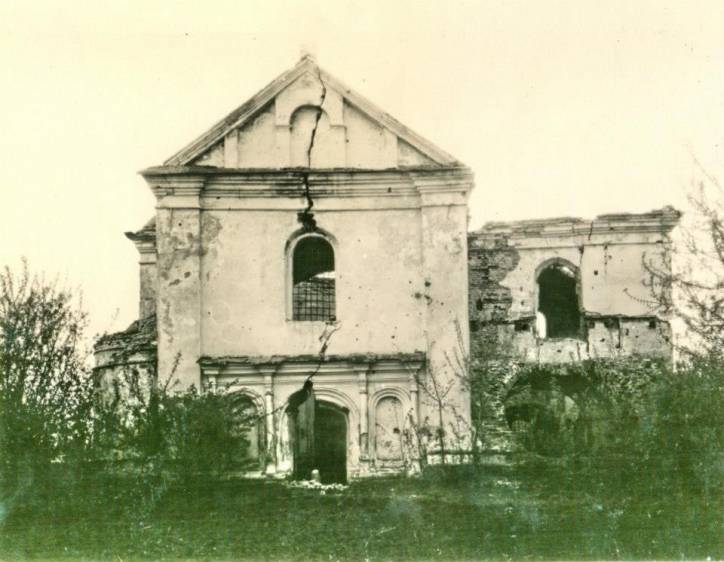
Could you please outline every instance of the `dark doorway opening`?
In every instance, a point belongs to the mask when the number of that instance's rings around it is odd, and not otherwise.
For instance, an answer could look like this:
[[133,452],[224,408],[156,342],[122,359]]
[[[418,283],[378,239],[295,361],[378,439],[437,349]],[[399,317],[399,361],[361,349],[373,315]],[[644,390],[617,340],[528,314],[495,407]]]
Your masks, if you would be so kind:
[[347,416],[345,410],[327,402],[317,401],[315,405],[315,466],[319,471],[322,483],[346,483],[347,478],[346,469],[347,443]]
[[347,439],[347,410],[328,402],[315,400],[312,382],[307,380],[303,389],[293,394],[289,399],[288,416],[288,427],[293,460],[293,477],[298,480],[307,480],[311,478],[313,469],[318,469],[322,483],[346,483]]
[[550,338],[571,338],[580,337],[581,331],[581,314],[579,303],[577,284],[577,270],[568,264],[555,262],[542,270],[537,279],[539,287],[538,309],[545,317],[546,322],[545,337]]

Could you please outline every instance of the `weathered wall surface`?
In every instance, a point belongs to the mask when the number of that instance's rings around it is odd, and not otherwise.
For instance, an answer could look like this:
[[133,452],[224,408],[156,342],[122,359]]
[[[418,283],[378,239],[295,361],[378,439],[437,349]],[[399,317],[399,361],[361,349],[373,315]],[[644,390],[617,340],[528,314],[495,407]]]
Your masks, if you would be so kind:
[[[671,356],[671,335],[668,319],[661,317],[652,299],[651,278],[643,262],[667,268],[667,256],[670,249],[669,233],[678,220],[678,212],[668,209],[637,215],[606,215],[591,221],[576,219],[558,219],[491,224],[469,236],[470,282],[470,325],[474,344],[488,338],[513,347],[519,356],[532,361],[555,362],[636,354],[658,356]],[[543,336],[537,319],[539,291],[537,279],[542,267],[553,262],[569,263],[577,274],[577,298],[582,317],[581,330],[577,337],[553,338]]]
[[[468,307],[468,292],[459,288],[467,287],[468,275],[467,244],[467,207],[463,205],[461,194],[456,205],[444,204],[444,200],[435,191],[435,180],[430,180],[423,189],[422,230],[424,290],[423,296],[427,309],[424,326],[428,359],[428,378],[423,386],[421,414],[423,420],[437,426],[441,397],[445,405],[445,417],[469,419],[470,407],[469,397],[461,380],[463,366],[455,359],[465,357],[469,354],[469,334],[466,324],[466,315]],[[466,444],[450,442],[450,447],[463,448]],[[452,437],[450,424],[455,422],[446,422],[447,435]]]
[[158,333],[158,366],[161,376],[176,375],[184,387],[192,386],[200,387],[200,378],[191,374],[198,371],[197,363],[201,347],[200,331],[201,281],[201,256],[200,213],[198,208],[172,208],[158,208],[157,215],[158,286],[157,301]]
[[[324,347],[327,354],[391,354],[425,352],[430,371],[442,384],[454,379],[445,355],[467,352],[467,276],[466,201],[471,179],[465,170],[416,173],[313,173],[307,178],[318,231],[334,246],[336,307],[335,322],[293,320],[290,307],[292,291],[290,247],[304,231],[298,215],[308,204],[298,173],[211,175],[200,180],[188,176],[151,178],[160,201],[157,216],[158,254],[157,299],[160,373],[174,372],[184,386],[202,385],[199,357],[280,356],[318,356],[326,333],[334,332]],[[460,387],[448,394],[459,415],[465,416],[469,407]],[[278,196],[257,196],[265,191]]]
[[[202,224],[218,224],[216,229],[204,228],[204,243],[209,249],[202,258],[202,354],[215,356],[240,355],[317,354],[320,347],[319,337],[326,327],[323,321],[292,321],[289,306],[291,290],[289,243],[300,228],[296,214],[298,209],[270,211],[214,210],[204,210]],[[411,352],[424,349],[423,321],[425,310],[425,301],[417,296],[424,291],[419,210],[363,210],[340,212],[324,210],[335,203],[320,200],[315,206],[317,225],[333,237],[336,263],[336,318],[339,326],[329,345],[329,353],[358,353],[362,351],[377,353]]]
[[[350,475],[401,469],[411,458],[398,458],[403,426],[390,420],[391,412],[402,412],[408,431],[412,418],[433,427],[439,424],[438,406],[429,391],[438,388],[445,393],[444,425],[469,416],[469,399],[447,357],[467,354],[469,342],[465,321],[467,314],[467,194],[471,185],[470,173],[461,169],[419,172],[319,172],[302,176],[297,172],[211,174],[200,176],[165,174],[148,178],[158,196],[157,227],[158,242],[157,291],[159,373],[173,373],[183,387],[238,381],[239,390],[255,394],[266,412],[281,412],[287,399],[313,371],[316,396],[346,410],[348,423],[348,468]],[[309,203],[312,199],[316,233],[331,241],[335,256],[336,312],[334,322],[293,320],[290,307],[292,291],[291,252],[295,240],[307,234],[298,215]],[[291,461],[284,441],[287,421],[266,419],[269,442],[279,443],[266,469],[277,474],[288,471]],[[317,370],[324,345],[324,359],[334,356],[342,365],[335,371]],[[405,362],[409,356],[419,357],[414,369]],[[388,398],[378,409],[377,400]]]
[[[327,168],[388,169],[404,166],[436,166],[437,163],[367,115],[362,107],[356,106],[344,97],[344,93],[326,83],[324,76],[310,70],[291,83],[272,101],[250,119],[229,130],[222,139],[211,146],[193,160],[192,164],[228,168],[276,168],[299,167]],[[315,130],[314,149],[310,160],[308,151],[312,130]]]
[[139,295],[139,318],[143,319],[155,314],[156,307],[157,279],[157,272],[155,258],[153,262],[141,262],[139,265]]

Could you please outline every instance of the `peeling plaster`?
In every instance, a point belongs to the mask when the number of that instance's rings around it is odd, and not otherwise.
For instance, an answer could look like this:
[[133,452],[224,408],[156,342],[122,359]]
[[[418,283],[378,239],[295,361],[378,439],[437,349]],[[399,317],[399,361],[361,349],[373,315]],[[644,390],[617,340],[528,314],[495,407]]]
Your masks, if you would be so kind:
[[[215,254],[216,252],[219,236],[223,228],[220,219],[208,212],[201,213],[201,239],[200,256],[205,256],[213,252]],[[207,271],[207,280],[209,274]]]
[[[646,285],[639,276],[641,258],[670,231],[679,215],[673,209],[666,209],[638,215],[609,215],[584,223],[579,219],[550,219],[509,223],[492,223],[469,235],[469,281],[470,323],[474,350],[482,340],[509,341],[529,361],[567,361],[581,358],[639,354],[659,356],[671,356],[670,327],[666,318],[660,318],[646,298]],[[539,339],[532,326],[535,319],[537,290],[535,270],[550,259],[564,259],[578,263],[580,307],[585,327],[580,338]],[[579,228],[585,223],[585,238]]]

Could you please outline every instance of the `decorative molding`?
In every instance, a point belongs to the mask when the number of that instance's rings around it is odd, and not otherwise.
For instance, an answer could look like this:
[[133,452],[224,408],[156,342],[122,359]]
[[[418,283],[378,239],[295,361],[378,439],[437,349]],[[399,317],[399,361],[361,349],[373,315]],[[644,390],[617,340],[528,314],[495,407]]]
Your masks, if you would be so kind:
[[346,409],[353,420],[349,420],[348,434],[351,439],[354,428],[359,425],[359,420],[360,414],[359,407],[349,395],[335,388],[318,385],[314,385],[314,391],[315,399],[326,401],[342,407]]
[[462,167],[379,170],[357,169],[308,170],[297,168],[267,169],[234,169],[197,166],[171,167],[162,166],[148,169],[140,172],[159,201],[172,197],[186,197],[251,199],[284,198],[297,200],[304,197],[304,183],[306,179],[314,198],[390,198],[411,197],[431,200],[434,195],[457,195],[460,199],[459,204],[465,204],[468,193],[473,187],[473,176],[469,169]]
[[244,385],[245,386],[233,385],[228,388],[228,395],[239,394],[249,398],[257,409],[257,415],[261,416],[265,418],[267,414],[267,406],[264,397],[252,387]]
[[293,355],[281,355],[259,356],[252,355],[232,356],[203,356],[197,361],[202,367],[217,366],[215,367],[236,365],[257,367],[271,365],[296,365],[304,369],[311,363],[316,364],[321,362],[323,366],[329,364],[366,364],[374,363],[377,371],[379,364],[392,362],[410,364],[425,364],[425,353],[421,351],[388,354],[384,353],[339,354],[320,356],[315,354]]
[[370,410],[374,411],[381,400],[387,397],[393,397],[399,400],[403,410],[409,410],[411,406],[411,398],[410,394],[400,387],[390,387],[377,390],[370,399]]

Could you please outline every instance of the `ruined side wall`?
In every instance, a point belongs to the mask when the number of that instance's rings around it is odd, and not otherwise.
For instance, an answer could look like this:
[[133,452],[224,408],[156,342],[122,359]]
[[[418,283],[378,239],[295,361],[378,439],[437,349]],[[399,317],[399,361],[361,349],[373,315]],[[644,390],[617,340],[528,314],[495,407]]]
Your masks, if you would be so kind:
[[[530,361],[556,362],[637,354],[664,357],[671,356],[671,332],[667,319],[660,316],[652,300],[649,275],[644,265],[645,260],[659,267],[665,267],[667,254],[670,250],[668,234],[676,217],[663,214],[643,219],[635,215],[613,221],[598,220],[588,223],[574,219],[562,219],[558,222],[514,223],[491,226],[469,236],[470,326],[474,349],[480,349],[483,341],[494,341],[511,349],[519,356]],[[585,319],[580,338],[541,339],[535,327],[538,295],[537,275],[541,266],[553,259],[563,259],[579,269],[578,294],[580,307]]]
[[154,314],[134,322],[124,331],[103,336],[96,343],[94,347],[95,366],[94,373],[101,397],[107,400],[115,400],[133,398],[128,394],[133,387],[145,392],[155,379],[156,371],[156,319]]
[[145,393],[155,380],[156,368],[156,359],[155,350],[150,349],[144,350],[138,350],[129,354],[125,348],[110,348],[104,347],[95,351],[95,365],[94,373],[97,383],[97,388],[102,398],[106,400],[121,400],[121,404],[128,399],[139,399],[129,393],[136,388]]

